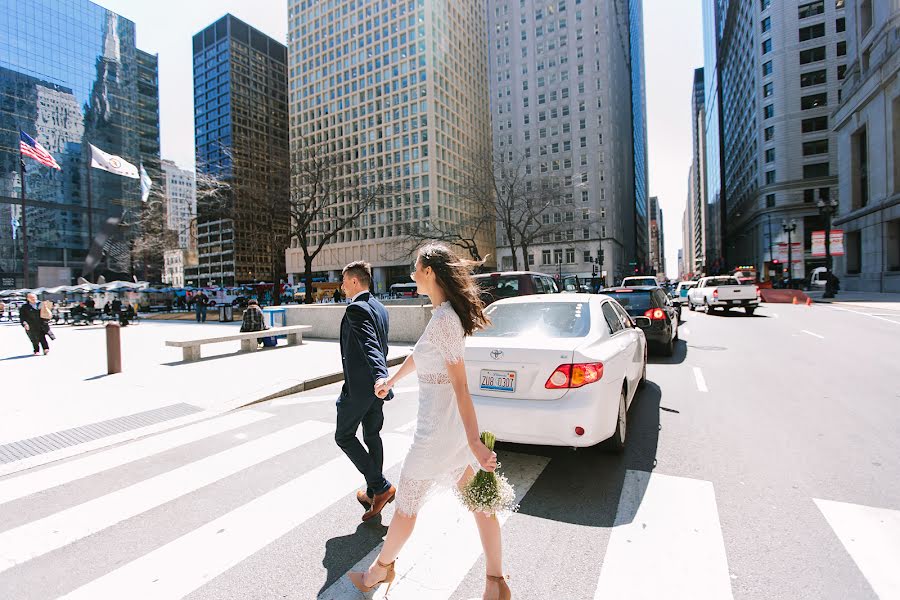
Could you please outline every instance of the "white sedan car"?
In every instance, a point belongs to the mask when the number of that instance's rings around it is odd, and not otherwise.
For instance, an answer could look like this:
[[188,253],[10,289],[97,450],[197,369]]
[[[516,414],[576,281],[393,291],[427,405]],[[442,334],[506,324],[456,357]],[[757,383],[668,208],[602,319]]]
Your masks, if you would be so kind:
[[493,432],[499,440],[517,443],[559,446],[588,447],[608,439],[611,449],[624,450],[627,429],[627,410],[646,376],[647,342],[636,321],[647,317],[631,318],[618,303],[606,296],[593,294],[562,294],[525,296],[499,300],[485,309],[493,324],[467,338],[465,357],[468,381],[481,429]]

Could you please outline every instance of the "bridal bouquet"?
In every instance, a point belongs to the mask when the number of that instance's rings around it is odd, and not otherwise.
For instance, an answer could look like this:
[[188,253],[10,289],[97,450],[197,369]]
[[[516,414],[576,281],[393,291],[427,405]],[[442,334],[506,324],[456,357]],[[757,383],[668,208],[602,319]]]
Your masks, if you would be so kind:
[[[514,489],[505,476],[496,471],[491,473],[480,469],[463,489],[457,492],[462,503],[471,511],[495,515],[501,512],[511,511],[515,512],[518,508]],[[491,432],[486,431],[481,433],[481,440],[489,449],[493,451],[496,439]]]

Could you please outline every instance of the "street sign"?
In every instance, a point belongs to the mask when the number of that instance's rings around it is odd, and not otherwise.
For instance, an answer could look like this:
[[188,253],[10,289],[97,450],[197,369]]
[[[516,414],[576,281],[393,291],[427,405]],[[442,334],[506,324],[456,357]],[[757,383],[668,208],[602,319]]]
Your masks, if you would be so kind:
[[[818,257],[826,257],[825,244],[825,231],[812,231],[812,241],[811,256]],[[844,255],[843,238],[843,230],[831,230],[830,241],[830,252],[832,256],[840,256]]]
[[15,277],[2,277],[0,280],[0,289],[11,289],[15,288],[15,284],[16,282]]

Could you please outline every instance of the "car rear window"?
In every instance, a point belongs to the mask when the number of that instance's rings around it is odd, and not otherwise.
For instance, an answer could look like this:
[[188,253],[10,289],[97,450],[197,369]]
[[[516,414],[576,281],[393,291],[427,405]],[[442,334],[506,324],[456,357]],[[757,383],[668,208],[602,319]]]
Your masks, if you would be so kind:
[[605,294],[614,299],[632,316],[640,316],[647,310],[651,308],[651,296],[650,291],[636,291],[632,292],[608,292]]
[[519,294],[519,277],[517,276],[492,276],[475,278],[483,293],[488,294],[495,299],[499,299],[518,296]]
[[506,337],[510,338],[529,336],[552,338],[573,338],[586,336],[590,329],[589,304],[582,302],[530,302],[510,304],[493,304],[484,311],[491,321],[491,325],[474,333],[475,337]]
[[741,285],[735,278],[731,277],[723,277],[721,278],[715,278],[707,280],[707,287],[714,286],[718,286]]

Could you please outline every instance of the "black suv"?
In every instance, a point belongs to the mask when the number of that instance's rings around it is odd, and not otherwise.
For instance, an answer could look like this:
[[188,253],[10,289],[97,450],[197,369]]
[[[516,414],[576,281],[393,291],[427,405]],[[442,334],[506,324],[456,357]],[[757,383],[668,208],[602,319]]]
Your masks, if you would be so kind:
[[648,342],[662,349],[664,356],[672,356],[674,352],[674,343],[678,338],[678,312],[676,307],[663,289],[655,286],[607,288],[599,292],[614,299],[633,317],[647,317],[650,321],[650,325],[642,327]]

